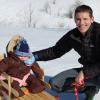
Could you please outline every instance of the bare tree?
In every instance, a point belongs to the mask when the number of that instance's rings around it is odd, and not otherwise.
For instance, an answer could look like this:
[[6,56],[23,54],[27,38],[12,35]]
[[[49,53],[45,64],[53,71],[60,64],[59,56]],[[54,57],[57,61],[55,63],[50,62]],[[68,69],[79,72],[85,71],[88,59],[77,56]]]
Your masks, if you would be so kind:
[[[32,6],[32,2],[29,2],[28,8],[26,8],[26,10],[24,12],[24,23],[25,23],[27,27],[33,27],[32,23],[33,25],[33,15],[34,11]],[[34,24],[34,26],[35,26],[35,25]]]
[[44,10],[45,12],[50,14],[51,12],[50,3],[48,2],[46,2],[44,6]]
[[31,27],[32,23],[32,17],[33,13],[32,4],[30,1],[28,10],[27,21],[28,27]]
[[70,8],[69,17],[72,18],[74,17],[74,12],[76,8],[77,7],[83,4],[84,4],[82,0],[76,0],[75,3],[76,4],[73,4]]
[[53,0],[52,3],[52,4],[56,4],[56,0]]
[[43,9],[41,10],[49,14],[53,13],[51,11],[51,5],[55,5],[56,4],[56,0],[51,0],[53,1],[49,0],[51,1],[47,1],[45,4]]

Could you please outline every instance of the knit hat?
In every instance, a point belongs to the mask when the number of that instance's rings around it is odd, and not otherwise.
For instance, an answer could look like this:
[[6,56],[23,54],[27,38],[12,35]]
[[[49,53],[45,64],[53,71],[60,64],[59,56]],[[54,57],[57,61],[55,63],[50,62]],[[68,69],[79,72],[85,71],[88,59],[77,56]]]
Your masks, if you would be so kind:
[[19,56],[28,56],[29,57],[31,55],[29,46],[26,40],[24,39],[22,39],[17,45],[15,50],[15,54]]

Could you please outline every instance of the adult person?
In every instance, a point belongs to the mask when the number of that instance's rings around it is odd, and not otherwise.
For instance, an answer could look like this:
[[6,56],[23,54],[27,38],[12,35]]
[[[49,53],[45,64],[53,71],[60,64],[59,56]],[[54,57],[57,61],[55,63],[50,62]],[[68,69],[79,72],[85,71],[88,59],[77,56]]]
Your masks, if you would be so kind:
[[[57,91],[62,91],[62,88],[64,84],[66,78],[75,76],[75,81],[81,84],[82,81],[87,78],[90,79],[97,80],[100,78],[98,77],[100,74],[100,24],[94,21],[93,12],[91,8],[87,5],[81,5],[76,8],[75,11],[74,17],[76,25],[76,28],[75,28],[71,30],[67,33],[53,46],[49,48],[42,50],[34,52],[33,53],[34,56],[36,61],[45,61],[52,60],[58,58],[62,56],[66,53],[70,51],[72,49],[74,49],[80,56],[79,60],[78,60],[81,65],[82,63],[82,67],[80,68],[74,68],[63,72],[57,75],[50,79],[50,83],[53,89],[54,89]],[[99,88],[97,86],[95,87],[88,87],[85,92],[87,96],[86,100],[92,100],[94,96]]]

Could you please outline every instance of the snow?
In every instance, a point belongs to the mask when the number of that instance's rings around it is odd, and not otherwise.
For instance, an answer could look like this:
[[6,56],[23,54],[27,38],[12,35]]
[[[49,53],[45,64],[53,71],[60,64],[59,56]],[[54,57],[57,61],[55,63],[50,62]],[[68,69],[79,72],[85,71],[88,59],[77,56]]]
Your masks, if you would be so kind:
[[[69,0],[71,1],[63,0],[0,0],[0,42],[1,40],[0,47],[0,52],[5,54],[6,50],[5,48],[8,42],[15,34],[19,34],[26,38],[30,46],[32,52],[33,51],[39,50],[43,49],[48,48],[52,46],[67,32],[74,27],[75,27],[74,19],[69,17],[69,11],[74,9],[71,8],[74,7],[76,1],[80,1],[91,6],[94,11],[94,16],[96,21],[100,22],[100,12],[98,12],[99,8],[100,1],[98,0]],[[79,55],[73,50],[71,50],[71,51],[60,58],[54,60],[43,62],[44,61],[38,62],[40,66],[44,69],[45,73],[45,76],[49,76],[51,77],[65,70],[75,67],[81,67],[81,66],[78,62]],[[29,9],[33,10],[32,15],[32,22],[30,27],[27,26],[29,14],[30,10]],[[60,100],[64,100],[65,99],[67,94],[60,94],[61,97],[62,95],[62,99]],[[99,93],[95,96],[95,100],[99,100],[98,98],[100,97],[100,93]],[[74,99],[69,99],[72,100]],[[30,4],[30,8],[29,6]]]
[[[42,49],[47,48],[55,44],[57,40],[65,34],[68,30],[66,31],[67,30],[57,29],[39,29],[27,28],[25,29],[21,28],[8,27],[4,28],[0,28],[0,41],[1,39],[0,48],[1,53],[7,52],[5,50],[6,45],[8,42],[12,37],[13,36],[17,34],[21,34],[20,35],[25,37],[27,40],[30,46],[32,52],[33,51],[34,51]],[[44,69],[46,80],[50,77],[52,77],[57,74],[63,71],[74,67],[74,68],[81,67],[81,66],[77,61],[79,57],[79,55],[73,50],[71,50],[71,51],[60,58],[54,60],[43,62],[44,61],[38,62],[41,67],[42,68]],[[53,95],[60,95],[61,100],[66,100],[64,99],[69,97],[70,100],[74,100],[74,95],[72,94],[62,93],[58,94],[60,93],[55,93],[54,91],[46,90]],[[96,94],[95,100],[99,100],[97,99],[100,95],[99,93],[97,96]],[[81,97],[82,99],[82,95],[84,98],[84,94],[81,94],[80,98]]]

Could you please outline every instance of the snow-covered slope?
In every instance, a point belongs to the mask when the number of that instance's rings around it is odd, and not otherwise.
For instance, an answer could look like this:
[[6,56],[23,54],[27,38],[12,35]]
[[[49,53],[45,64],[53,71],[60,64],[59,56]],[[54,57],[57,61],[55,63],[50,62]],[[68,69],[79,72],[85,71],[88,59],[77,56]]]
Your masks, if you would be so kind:
[[[81,4],[87,4],[91,6],[93,8],[94,12],[95,20],[100,22],[100,12],[98,11],[100,2],[99,0],[69,0],[71,1],[63,0],[0,0],[0,26],[8,26],[10,25],[18,27],[30,27],[41,28],[39,27],[46,28],[68,28],[73,27],[75,26],[73,18],[69,18],[71,17],[71,11],[73,11],[73,10],[78,3]],[[30,18],[31,19],[31,23],[30,20]],[[31,18],[30,17],[31,15]]]
[[[69,11],[72,10],[77,1],[81,1],[82,3],[90,5],[93,9],[94,10],[94,14],[95,20],[100,22],[100,11],[99,13],[100,5],[99,7],[100,1],[98,0],[0,0],[0,52],[4,54],[6,45],[13,35],[18,34],[19,34],[25,37],[28,41],[30,45],[32,51],[38,50],[42,49],[47,48],[55,44],[57,40],[63,36],[68,30],[76,26],[75,25],[73,18],[69,18]],[[47,76],[51,76],[51,77],[64,70],[66,70],[74,67],[78,67],[82,66],[77,62],[77,60],[79,57],[79,56],[76,52],[72,50],[72,51],[60,58],[55,60],[44,62],[39,62],[40,66],[44,69],[46,77]],[[35,27],[33,28],[23,28],[28,26],[29,18],[29,16],[32,11],[32,20],[31,27]],[[100,94],[100,93],[96,95],[95,100],[99,100]],[[63,95],[64,98],[67,98],[65,97],[67,96]]]
[[[3,27],[1,28],[0,26],[0,53],[4,53],[5,52],[5,48],[8,42],[12,37],[13,36],[16,34],[20,34],[22,36],[26,38],[30,46],[32,52],[33,51],[34,51],[42,49],[47,48],[54,45],[58,39],[62,37],[68,30],[64,30],[58,29],[60,30],[54,29],[56,30],[48,29],[42,29],[22,28],[7,27]],[[66,54],[60,58],[54,60],[43,62],[38,62],[43,69],[44,69],[45,75],[46,76],[52,77],[53,76],[57,74],[62,71],[75,67],[81,67],[81,66],[77,61],[79,57],[79,56],[76,52],[72,50],[72,51]],[[69,99],[70,100],[72,97],[73,96],[65,93],[65,94],[60,93],[62,94],[58,94],[61,96],[61,100],[66,100],[67,96]],[[100,93],[96,95],[95,100],[99,100]],[[54,92],[53,95],[55,95]],[[71,100],[75,100],[73,99],[71,99]]]

